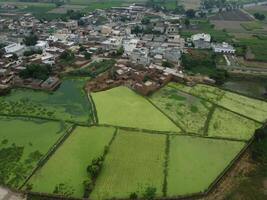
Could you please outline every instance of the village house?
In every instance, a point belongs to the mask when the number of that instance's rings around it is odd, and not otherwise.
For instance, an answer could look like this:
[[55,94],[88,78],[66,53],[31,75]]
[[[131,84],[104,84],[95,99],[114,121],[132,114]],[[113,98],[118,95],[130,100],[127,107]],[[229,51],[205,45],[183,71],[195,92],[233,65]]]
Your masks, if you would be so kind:
[[210,34],[200,33],[198,34],[196,34],[191,36],[191,40],[194,45],[195,48],[202,49],[207,49],[211,48],[211,38]]
[[225,42],[221,43],[212,43],[212,45],[211,45],[214,52],[217,53],[227,53],[234,54],[235,52],[235,50],[233,46]]

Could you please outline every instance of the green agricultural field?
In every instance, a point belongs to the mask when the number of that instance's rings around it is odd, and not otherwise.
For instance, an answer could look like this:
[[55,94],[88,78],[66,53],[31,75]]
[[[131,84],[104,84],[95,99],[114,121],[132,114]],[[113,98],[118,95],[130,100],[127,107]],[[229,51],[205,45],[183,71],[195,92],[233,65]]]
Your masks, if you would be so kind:
[[158,110],[148,101],[131,90],[126,87],[120,87],[114,88],[103,92],[91,93],[96,106],[98,118],[100,124],[107,124],[125,127],[130,127],[162,131],[171,131],[180,132],[180,129],[174,124],[163,114]]
[[115,130],[114,128],[96,127],[77,127],[55,153],[39,171],[31,178],[27,184],[32,186],[32,191],[53,193],[56,187],[61,184],[65,186],[57,193],[77,197],[83,197],[84,191],[83,182],[87,179],[88,175],[86,170],[88,165],[91,164],[91,161],[96,158],[103,154],[104,148],[110,142]]
[[38,162],[48,151],[65,132],[71,125],[58,122],[38,120],[31,120],[0,117],[0,125],[1,129],[0,134],[0,184],[2,184],[14,187],[18,187],[22,185],[26,177],[29,176],[32,171],[36,166]]
[[218,103],[220,105],[240,114],[244,115],[260,122],[265,122],[267,118],[267,102],[262,101],[260,100],[254,99],[244,96],[229,92],[228,91]]
[[209,128],[208,135],[212,137],[220,137],[233,139],[248,140],[252,137],[256,129],[262,126],[261,124],[243,117],[239,115],[229,111],[217,107],[215,111],[212,116],[212,118],[209,124]]
[[157,190],[157,196],[162,196],[163,172],[164,168],[165,146],[166,136],[158,134],[148,134],[137,132],[133,132],[119,131],[105,159],[103,167],[99,177],[98,178],[94,189],[90,196],[91,199],[96,200],[105,199],[114,197],[118,198],[129,197],[130,193],[136,192],[140,196],[147,187],[155,187]]
[[215,103],[221,99],[225,93],[226,92],[218,88],[207,85],[202,84],[198,84],[192,87],[187,86],[183,84],[173,83],[171,83],[167,86],[173,87],[177,89],[191,94],[197,96]]
[[17,115],[39,117],[55,119],[86,123],[91,122],[91,106],[88,101],[87,96],[83,90],[83,87],[85,80],[79,79],[65,79],[61,85],[59,89],[54,92],[50,93],[37,91],[26,89],[13,89],[11,93],[5,96],[0,96],[0,114]]
[[244,146],[245,143],[241,142],[237,142],[222,140],[205,139],[203,138],[184,136],[171,136],[170,150],[169,163],[168,168],[169,168],[167,180],[167,195],[170,196],[184,195],[198,192],[202,192],[206,190],[210,185],[235,157],[241,150]]
[[151,96],[151,101],[165,113],[178,124],[181,128],[187,132],[199,134],[203,134],[204,132],[205,123],[212,106],[212,104],[206,101],[185,93],[181,92],[178,90],[167,86],[158,91]]
[[222,90],[216,87],[209,86],[207,85],[199,84],[192,87],[186,86],[182,84],[172,83],[171,82],[168,86],[172,87],[185,92],[202,98],[210,101],[225,108],[233,111],[241,115],[243,115],[255,120],[259,122],[265,122],[267,118],[267,102],[251,98],[234,93]]

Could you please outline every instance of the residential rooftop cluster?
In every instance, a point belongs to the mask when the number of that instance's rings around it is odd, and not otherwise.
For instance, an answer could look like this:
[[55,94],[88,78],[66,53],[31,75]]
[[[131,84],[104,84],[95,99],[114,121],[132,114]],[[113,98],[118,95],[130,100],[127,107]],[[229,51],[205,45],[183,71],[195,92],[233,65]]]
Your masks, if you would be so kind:
[[[54,90],[60,84],[59,75],[70,71],[88,67],[92,63],[102,59],[115,59],[116,63],[112,70],[116,74],[116,78],[110,78],[110,72],[98,75],[104,77],[94,80],[94,83],[88,84],[88,88],[95,90],[103,89],[103,85],[115,85],[124,80],[123,83],[129,85],[141,94],[147,94],[157,88],[174,78],[181,80],[192,80],[184,71],[181,61],[182,54],[187,54],[188,48],[207,49],[211,49],[217,53],[235,53],[234,47],[227,43],[213,43],[211,35],[204,33],[198,33],[188,38],[184,38],[180,36],[179,31],[183,26],[182,21],[185,16],[181,15],[153,11],[153,9],[134,4],[127,7],[115,7],[104,10],[98,9],[78,19],[70,19],[66,20],[56,19],[50,21],[38,20],[30,14],[6,16],[0,16],[0,40],[1,48],[0,75],[0,84],[5,85],[31,88],[35,89]],[[212,83],[215,82],[205,76],[198,78],[195,80],[208,80]],[[45,76],[37,76],[38,72],[45,73]],[[96,84],[101,80],[106,81],[105,84]],[[47,73],[42,70],[43,66],[47,66]],[[46,84],[52,80],[55,84]],[[118,60],[122,60],[124,64],[120,64]]]

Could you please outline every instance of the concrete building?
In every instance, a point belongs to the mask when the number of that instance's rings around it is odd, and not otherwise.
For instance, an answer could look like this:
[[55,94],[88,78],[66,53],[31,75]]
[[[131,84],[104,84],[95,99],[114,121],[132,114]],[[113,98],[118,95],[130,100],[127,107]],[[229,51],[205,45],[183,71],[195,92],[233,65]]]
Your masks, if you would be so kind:
[[36,49],[44,50],[49,47],[49,45],[47,41],[39,41],[41,40],[37,41],[37,45],[36,43],[35,48]]
[[149,52],[147,48],[134,48],[130,56],[130,61],[135,64],[145,65],[149,65],[151,61],[150,60],[149,55],[148,57],[148,52]]
[[196,34],[191,36],[191,39],[195,47],[196,48],[203,49],[207,49],[211,48],[211,38],[210,34],[200,33],[201,34]]
[[225,42],[221,43],[214,43],[211,45],[214,52],[217,53],[227,53],[234,54],[235,52],[235,50],[233,46]]
[[17,54],[19,56],[23,55],[23,54],[25,50],[25,46],[18,43],[14,43],[9,45],[5,47],[4,48],[6,53],[9,54]]
[[109,38],[109,39],[104,41],[101,43],[104,50],[114,50],[119,49],[122,45],[122,38],[120,37],[115,38],[115,37],[113,38]]

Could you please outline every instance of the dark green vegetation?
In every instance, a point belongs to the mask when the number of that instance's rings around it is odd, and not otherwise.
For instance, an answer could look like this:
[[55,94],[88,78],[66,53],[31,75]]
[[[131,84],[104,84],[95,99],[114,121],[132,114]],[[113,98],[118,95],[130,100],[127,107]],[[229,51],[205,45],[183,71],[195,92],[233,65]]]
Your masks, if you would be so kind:
[[115,60],[111,59],[103,59],[105,60],[97,61],[96,61],[81,69],[69,72],[69,75],[76,76],[88,76],[93,78],[102,73],[110,69],[114,66],[115,62]]
[[267,98],[266,93],[267,95],[267,78],[263,77],[249,77],[241,76],[237,76],[235,77],[231,77],[221,86],[223,89],[227,89],[233,91],[233,92],[237,92],[241,94],[247,95],[256,98],[265,99]]
[[20,72],[19,76],[25,79],[30,78],[45,80],[48,78],[52,71],[52,69],[50,65],[36,64],[31,64],[24,66],[27,68]]
[[267,44],[267,39],[264,37],[254,37],[250,39],[242,38],[238,39],[238,42],[236,42],[240,45],[243,45],[247,48],[245,49],[249,49],[253,55],[251,56],[250,56],[252,60],[264,62],[267,62],[267,49],[265,48]]
[[47,93],[48,92],[35,91],[27,89],[13,89],[10,94],[0,97],[0,114],[4,114],[16,116],[25,116],[64,120],[83,123],[91,123],[91,106],[83,89],[84,84],[87,79],[69,78],[63,79],[63,81],[59,89],[55,92]]
[[212,78],[216,81],[216,83],[220,85],[221,84],[225,81],[228,76],[228,75],[227,71],[219,69],[216,68],[216,57],[220,56],[218,55],[209,50],[205,50],[191,49],[188,54],[183,54],[182,57],[182,64],[186,71],[190,73],[197,74],[201,74],[206,75]]
[[33,34],[29,34],[31,35],[25,37],[23,41],[26,46],[33,46],[37,44],[38,39],[37,35],[36,35],[32,33]]
[[18,187],[22,185],[23,181],[30,175],[32,171],[37,165],[37,164],[44,156],[52,146],[63,134],[69,126],[69,124],[48,121],[36,120],[32,120],[7,118],[1,117],[0,122],[1,129],[0,134],[1,141],[0,142],[0,184],[7,185],[13,187]]
[[218,42],[228,42],[232,39],[230,35],[228,35],[228,33],[221,30],[218,30],[214,29],[214,25],[213,25],[207,20],[190,20],[190,24],[196,26],[196,28],[186,28],[181,31],[181,36],[185,37],[189,37],[194,34],[201,32],[210,34],[212,36],[212,40]]

